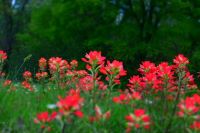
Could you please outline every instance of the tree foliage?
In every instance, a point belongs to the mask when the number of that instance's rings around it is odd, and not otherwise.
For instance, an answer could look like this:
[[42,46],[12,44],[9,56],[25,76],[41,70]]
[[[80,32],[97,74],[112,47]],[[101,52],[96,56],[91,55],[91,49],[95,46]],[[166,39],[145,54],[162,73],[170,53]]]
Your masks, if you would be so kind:
[[139,67],[134,65],[137,64],[144,60],[150,59],[154,61],[167,60],[179,53],[182,53],[191,58],[194,65],[196,66],[192,66],[193,70],[197,70],[200,65],[197,60],[200,60],[200,54],[199,50],[200,45],[198,36],[200,32],[200,0],[117,0],[45,0],[41,1],[35,0],[29,3],[29,9],[31,9],[30,18],[30,22],[26,22],[27,28],[17,33],[17,43],[18,53],[33,53],[35,58],[42,56],[48,57],[53,56],[60,56],[70,58],[80,58],[84,53],[90,49],[100,50],[111,59],[114,57],[125,62],[129,66],[125,66],[130,69]]

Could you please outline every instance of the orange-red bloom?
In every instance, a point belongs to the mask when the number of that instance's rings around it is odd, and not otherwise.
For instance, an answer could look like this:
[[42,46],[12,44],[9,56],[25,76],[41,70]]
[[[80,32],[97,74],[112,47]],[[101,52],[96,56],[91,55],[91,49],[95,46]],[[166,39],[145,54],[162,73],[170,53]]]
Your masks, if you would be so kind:
[[33,91],[33,89],[31,85],[28,81],[24,81],[23,80],[22,85],[25,89],[27,89],[31,91]]
[[2,62],[7,59],[7,55],[4,51],[0,50],[0,62]]
[[138,92],[134,91],[130,93],[123,93],[118,96],[119,97],[113,97],[113,102],[123,104],[127,104],[132,101],[135,101],[136,99],[136,101],[141,99],[141,94]]
[[23,74],[24,79],[27,81],[31,80],[32,76],[32,73],[29,71],[25,71]]
[[149,61],[143,61],[145,62],[141,62],[143,63],[141,64],[139,69],[137,70],[142,74],[155,73],[157,69],[156,68],[155,64]]
[[39,80],[44,79],[48,77],[48,73],[46,72],[40,72],[36,73],[36,78]]
[[196,94],[195,94],[191,97],[186,97],[186,99],[181,101],[178,105],[179,109],[178,115],[181,117],[183,117],[187,115],[188,116],[193,115],[198,112],[200,108],[199,107],[200,103],[199,99],[200,101],[200,96]]
[[195,130],[196,130],[200,131],[200,122],[198,121],[194,121],[190,127]]
[[71,68],[76,69],[74,68],[78,67],[78,61],[77,60],[73,60],[70,62]]
[[189,62],[188,57],[187,59],[184,55],[180,54],[178,56],[177,55],[173,61],[175,63],[175,67],[178,68],[185,68],[188,63],[189,65]]
[[83,105],[83,98],[80,97],[79,93],[75,93],[73,90],[73,94],[70,90],[71,93],[64,98],[60,98],[60,99],[57,103],[58,108],[59,108],[61,113],[64,115],[68,115],[72,112],[80,110],[82,105]]
[[82,112],[79,110],[78,110],[74,112],[75,116],[80,117],[78,118],[82,118],[84,116],[83,112]]
[[37,124],[41,124],[41,128],[45,128],[49,129],[51,128],[46,125],[46,124],[55,119],[57,115],[57,112],[52,112],[52,114],[50,114],[47,112],[40,112],[42,113],[38,113],[36,119],[35,117],[34,122]]
[[131,91],[138,90],[138,91],[142,91],[144,84],[144,82],[142,82],[142,78],[137,75],[136,76],[132,76],[129,80],[129,83],[127,85]]
[[132,115],[132,113],[126,116],[125,118],[127,122],[127,130],[125,131],[130,132],[133,127],[137,128],[141,128],[144,127],[146,129],[150,128],[150,119],[149,115],[146,114],[144,109],[136,109]]
[[115,60],[111,63],[110,61],[107,61],[107,65],[105,67],[101,67],[100,70],[100,72],[106,75],[107,75],[107,80],[113,80],[116,84],[120,84],[119,78],[122,76],[125,76],[126,74],[126,72],[123,67],[123,63],[119,61]]
[[59,72],[60,73],[64,73],[67,69],[71,68],[70,67],[67,61],[62,59],[63,58],[57,57],[53,57],[51,58],[50,58],[48,62],[50,71],[52,73]]
[[46,69],[47,65],[47,60],[46,59],[42,57],[41,59],[40,57],[39,63],[39,67],[41,71],[44,71]]
[[103,65],[104,64],[105,56],[104,58],[101,54],[101,52],[95,51],[90,51],[89,54],[86,54],[84,59],[83,57],[82,60],[83,61],[89,64],[89,65],[86,66],[88,70],[90,70],[92,66],[93,67],[96,67],[98,65]]
[[12,82],[11,80],[5,80],[3,84],[3,86],[10,86]]

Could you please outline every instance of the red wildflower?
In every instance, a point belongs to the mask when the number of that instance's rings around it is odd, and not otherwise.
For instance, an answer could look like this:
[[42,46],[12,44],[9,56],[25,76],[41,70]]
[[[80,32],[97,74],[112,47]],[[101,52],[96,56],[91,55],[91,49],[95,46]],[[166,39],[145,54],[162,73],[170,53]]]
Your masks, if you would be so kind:
[[158,76],[162,78],[162,80],[171,80],[175,77],[173,77],[174,73],[173,68],[172,66],[169,66],[167,62],[163,62],[159,64],[157,68],[158,71],[157,72]]
[[73,95],[71,96],[76,95],[80,95],[80,90],[78,89],[70,89],[67,94],[69,95]]
[[200,96],[199,96],[196,94],[191,97],[186,97],[186,99],[181,101],[178,105],[179,109],[178,115],[181,117],[185,116],[186,115],[190,116],[190,115],[194,114],[199,111],[199,106],[197,106],[197,103],[199,103]]
[[27,81],[31,80],[32,76],[32,73],[29,71],[25,71],[23,74],[24,79]]
[[56,118],[57,114],[57,112],[52,112],[54,113],[50,114],[47,112],[40,112],[42,113],[38,113],[36,119],[35,117],[34,122],[37,124],[41,124],[41,128],[45,128],[50,129],[50,127],[46,125],[48,123]]
[[47,60],[46,59],[42,57],[41,59],[40,57],[39,63],[39,67],[41,71],[44,71],[46,69],[47,65]]
[[36,72],[36,77],[38,80],[45,79],[47,76],[48,78],[48,73],[46,72],[38,72],[37,74]]
[[79,110],[75,111],[74,113],[77,117],[81,118],[85,115]]
[[175,63],[175,67],[178,68],[185,68],[188,63],[189,65],[189,62],[188,57],[187,59],[184,55],[180,54],[178,56],[177,55],[173,61]]
[[141,64],[139,69],[137,70],[142,74],[155,73],[157,69],[156,68],[155,64],[149,61],[143,61],[145,62],[141,62],[143,63]]
[[82,60],[83,61],[90,64],[91,65],[86,68],[89,69],[92,67],[97,67],[95,66],[104,64],[105,56],[104,58],[101,54],[101,52],[95,51],[90,51],[89,54],[86,54],[84,59],[83,57]]
[[106,90],[107,89],[107,85],[105,85],[103,81],[99,81],[97,82],[98,86],[98,89],[101,90]]
[[142,83],[142,78],[138,76],[133,76],[129,79],[129,83],[127,85],[131,91],[135,90],[142,91],[142,89],[144,85],[143,81]]
[[4,51],[0,50],[0,62],[2,62],[0,63],[5,62],[3,61],[7,59],[7,55]]
[[113,97],[113,102],[118,103],[124,103],[127,99],[126,95],[125,94],[121,94],[117,97]]
[[3,84],[3,86],[10,86],[12,82],[11,80],[5,80]]
[[127,122],[127,131],[131,132],[130,131],[132,130],[130,130],[132,127],[139,128],[145,127],[143,128],[148,129],[150,126],[150,119],[149,115],[146,114],[144,109],[137,109],[133,112],[135,113],[133,115],[132,113],[126,116],[125,118]]
[[44,112],[37,114],[37,118],[39,121],[43,123],[48,122],[50,121],[48,112]]
[[190,127],[195,130],[198,130],[199,132],[200,128],[200,122],[198,121],[194,121],[192,125]]
[[23,80],[22,85],[25,89],[27,89],[31,91],[33,91],[33,89],[31,85],[28,81],[24,81]]
[[78,77],[83,77],[89,74],[88,73],[88,72],[84,70],[78,70],[80,71],[75,71],[75,72]]
[[140,117],[144,115],[145,114],[145,110],[143,109],[136,109],[134,112],[134,113],[136,117]]
[[54,57],[50,58],[48,62],[50,71],[52,74],[56,72],[61,73],[59,74],[63,73],[61,74],[65,73],[66,70],[70,68],[70,67],[67,61],[62,59],[63,58],[57,57]]
[[68,115],[71,111],[81,110],[80,109],[83,103],[83,97],[82,99],[78,93],[73,93],[70,95],[68,95],[64,98],[60,98],[60,99],[57,103],[57,105],[60,110],[61,111],[62,111],[64,115]]
[[141,98],[141,94],[138,92],[135,91],[131,93],[128,93],[128,97],[129,96],[131,100],[140,100]]
[[144,83],[146,88],[151,88],[155,89],[155,91],[161,90],[162,88],[161,89],[160,85],[162,82],[163,81],[159,80],[156,74],[157,73],[147,73],[149,74],[145,74],[145,75],[142,79],[142,80]]
[[55,112],[51,112],[53,113],[49,116],[50,121],[54,120],[57,116],[57,112],[53,111]]
[[107,65],[105,67],[101,67],[100,70],[100,72],[106,75],[107,75],[107,80],[112,80],[117,84],[121,83],[119,82],[119,78],[122,76],[125,76],[126,74],[126,72],[123,67],[123,63],[119,61],[115,60],[111,63],[110,61],[107,61]]
[[84,77],[79,80],[79,84],[80,88],[84,91],[89,91],[93,89],[93,78],[91,76],[88,76]]
[[190,72],[186,72],[184,79],[187,84],[187,86],[189,89],[193,89],[197,88],[197,84],[196,86],[193,75],[190,74]]
[[72,60],[70,63],[71,66],[74,70],[77,66],[78,68],[78,61],[76,60]]
[[200,107],[200,96],[198,94],[194,94],[192,97],[194,98],[198,106]]
[[141,96],[139,92],[137,92],[133,91],[135,92],[121,94],[117,97],[113,97],[113,102],[123,104],[127,104],[132,101],[139,100],[141,99]]

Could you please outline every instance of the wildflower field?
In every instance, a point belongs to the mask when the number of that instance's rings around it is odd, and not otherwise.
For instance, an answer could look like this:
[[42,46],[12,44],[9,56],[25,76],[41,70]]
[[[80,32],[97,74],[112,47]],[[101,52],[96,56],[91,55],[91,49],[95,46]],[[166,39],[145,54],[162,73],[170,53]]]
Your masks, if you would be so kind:
[[127,72],[123,66],[123,62],[115,60],[108,61],[100,51],[90,51],[82,59],[85,64],[85,70],[78,70],[78,64],[77,60],[69,61],[56,56],[49,59],[42,58],[38,61],[39,69],[37,73],[32,73],[26,70],[22,75],[24,80],[21,82],[16,82],[9,80],[3,71],[3,67],[7,58],[6,52],[0,50],[0,74],[1,78],[0,91],[0,132],[5,133],[44,133],[48,132],[55,133],[121,133],[125,132],[140,133],[196,133],[200,132],[200,97],[199,90],[194,81],[193,75],[189,71],[187,67],[189,60],[182,53],[173,58],[173,64],[168,64],[168,62],[163,62],[156,64],[150,61],[142,61],[138,70],[139,74],[131,76],[125,83],[127,85],[121,85],[121,78],[127,76]]

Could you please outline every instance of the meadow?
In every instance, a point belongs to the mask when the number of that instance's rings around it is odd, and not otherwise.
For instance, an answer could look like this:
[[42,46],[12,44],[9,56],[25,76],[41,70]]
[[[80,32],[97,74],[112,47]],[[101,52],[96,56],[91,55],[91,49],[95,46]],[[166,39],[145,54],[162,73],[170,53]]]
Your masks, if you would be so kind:
[[66,60],[60,57],[52,57],[49,59],[41,58],[38,62],[39,69],[37,73],[32,73],[26,70],[22,75],[24,80],[20,82],[9,80],[3,71],[3,67],[7,58],[5,51],[0,51],[0,73],[1,77],[0,84],[0,131],[3,133],[44,133],[48,132],[57,133],[119,133],[127,132],[140,133],[173,133],[177,132],[182,133],[196,133],[200,131],[200,98],[198,86],[195,84],[193,76],[187,67],[189,63],[188,58],[181,54],[177,55],[173,60],[173,65],[167,62],[163,62],[156,64],[150,61],[142,61],[138,70],[139,75],[133,75],[125,82],[125,86],[121,84],[121,79],[126,76],[128,72],[124,69],[123,62],[116,60],[108,61],[100,51],[90,51],[81,59],[85,64],[85,70],[78,70],[78,60]]

